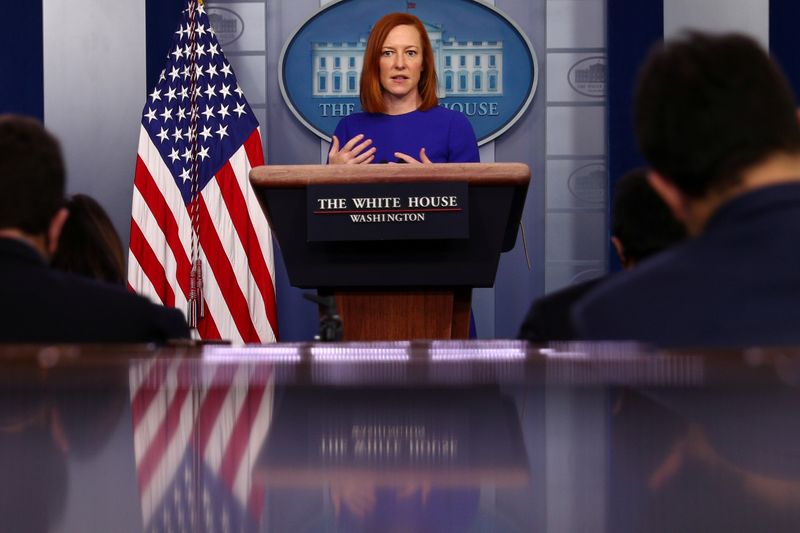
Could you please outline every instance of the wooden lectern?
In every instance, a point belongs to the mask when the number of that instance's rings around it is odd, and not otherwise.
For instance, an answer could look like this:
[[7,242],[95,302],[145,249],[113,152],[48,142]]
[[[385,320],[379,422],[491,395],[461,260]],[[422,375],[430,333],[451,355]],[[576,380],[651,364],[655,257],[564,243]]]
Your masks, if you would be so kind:
[[[296,287],[317,289],[321,293],[335,296],[344,331],[344,340],[454,339],[468,337],[471,294],[472,287],[493,287],[500,254],[513,248],[530,178],[529,166],[519,163],[448,163],[431,165],[311,165],[263,166],[252,169],[250,176],[281,250],[291,284]],[[468,229],[464,238],[434,238],[313,241],[308,238],[310,207],[307,195],[310,186],[343,186],[355,190],[381,184],[407,184],[401,186],[421,189],[436,183],[466,184],[467,197]]]

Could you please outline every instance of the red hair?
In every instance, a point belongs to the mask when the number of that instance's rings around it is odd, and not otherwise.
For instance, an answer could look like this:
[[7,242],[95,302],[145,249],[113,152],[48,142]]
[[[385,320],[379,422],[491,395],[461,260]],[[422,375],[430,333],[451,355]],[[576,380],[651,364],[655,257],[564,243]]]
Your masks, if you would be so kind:
[[437,79],[432,48],[425,27],[419,18],[413,15],[405,13],[392,13],[384,16],[376,22],[370,33],[366,47],[360,81],[360,97],[363,110],[369,113],[383,113],[386,109],[383,97],[383,89],[380,82],[380,62],[382,47],[388,35],[396,26],[405,25],[413,26],[419,33],[422,46],[423,65],[418,88],[422,101],[418,109],[425,111],[438,105],[437,91]]

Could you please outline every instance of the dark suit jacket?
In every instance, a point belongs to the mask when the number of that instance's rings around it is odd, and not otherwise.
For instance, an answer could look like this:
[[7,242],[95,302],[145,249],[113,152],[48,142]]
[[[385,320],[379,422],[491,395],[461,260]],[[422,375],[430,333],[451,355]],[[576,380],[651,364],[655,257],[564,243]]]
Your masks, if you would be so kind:
[[177,310],[153,304],[147,299],[129,292],[124,288],[61,272],[49,267],[35,250],[23,242],[0,237],[0,342],[162,342],[171,338],[188,338],[189,330],[183,315]]
[[520,328],[517,338],[534,342],[543,342],[559,340],[573,340],[577,339],[571,320],[571,310],[574,304],[588,292],[606,278],[602,277],[582,282],[562,289],[542,297],[533,302]]
[[629,339],[648,342],[667,347],[773,345],[800,344],[800,184],[787,184],[763,188],[738,196],[718,209],[701,235],[643,262],[634,269],[609,281],[590,293],[577,304],[573,316],[578,334],[589,339]]

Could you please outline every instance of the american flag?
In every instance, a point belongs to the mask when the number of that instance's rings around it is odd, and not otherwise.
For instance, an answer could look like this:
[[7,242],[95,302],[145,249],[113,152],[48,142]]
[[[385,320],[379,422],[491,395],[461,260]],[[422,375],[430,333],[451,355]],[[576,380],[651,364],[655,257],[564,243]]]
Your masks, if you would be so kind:
[[200,0],[189,0],[174,36],[167,63],[143,109],[134,184],[128,276],[129,288],[165,305],[187,310],[187,319],[201,339],[226,339],[236,343],[268,342],[277,340],[278,332],[274,285],[274,264],[270,229],[247,177],[252,167],[264,164],[259,125],[223,53]]
[[154,359],[145,363],[134,364],[129,371],[134,435],[134,446],[144,530],[151,533],[206,532],[234,533],[258,531],[264,506],[265,487],[254,471],[259,452],[267,436],[272,414],[274,383],[272,369],[264,365],[227,364],[210,366],[184,359]]

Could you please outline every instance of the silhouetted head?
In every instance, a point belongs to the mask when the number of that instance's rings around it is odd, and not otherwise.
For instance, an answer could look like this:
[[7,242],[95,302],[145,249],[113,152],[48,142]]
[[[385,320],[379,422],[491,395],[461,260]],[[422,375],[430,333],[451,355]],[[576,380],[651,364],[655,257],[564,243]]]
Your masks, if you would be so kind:
[[741,182],[743,172],[773,155],[781,153],[800,154],[800,135],[792,90],[778,67],[755,40],[739,34],[711,35],[693,32],[656,46],[650,53],[640,72],[635,98],[635,127],[640,148],[653,169],[676,186],[687,197],[700,198],[711,192],[722,192]]
[[33,236],[46,235],[52,220],[64,203],[65,171],[60,146],[56,138],[49,133],[40,122],[32,118],[15,115],[0,115],[0,229],[16,229]]
[[630,267],[649,256],[661,251],[684,239],[686,235],[686,228],[676,220],[669,208],[648,182],[646,169],[635,169],[622,176],[615,186],[613,205],[612,238],[623,266]]
[[116,284],[126,284],[124,251],[119,237],[110,219],[98,202],[89,196],[79,194],[72,197],[67,204],[69,215],[62,229],[57,250],[52,259],[52,266],[61,270]]

